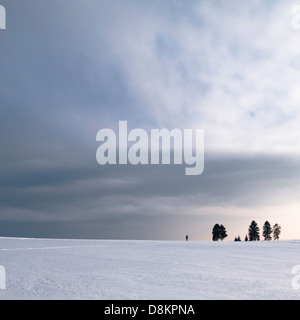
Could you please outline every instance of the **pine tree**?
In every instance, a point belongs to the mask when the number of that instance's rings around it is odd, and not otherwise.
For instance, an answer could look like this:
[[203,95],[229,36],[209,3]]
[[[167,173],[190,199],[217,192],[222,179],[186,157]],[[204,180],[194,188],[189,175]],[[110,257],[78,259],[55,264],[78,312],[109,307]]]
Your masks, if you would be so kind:
[[217,241],[219,240],[219,236],[220,228],[219,224],[215,224],[212,231],[212,239],[213,241]]
[[245,239],[244,241],[248,241],[248,236],[246,234]]
[[281,226],[276,223],[273,227],[273,239],[275,240],[279,240],[279,236],[281,232]]
[[240,236],[236,237],[235,237],[234,241],[241,241]]
[[268,241],[272,239],[272,228],[269,222],[267,221],[266,221],[263,226],[263,234],[264,240],[268,240]]
[[227,236],[226,228],[223,225],[215,224],[212,231],[212,240],[215,241],[221,240],[223,241]]
[[219,239],[223,241],[228,235],[227,234],[226,228],[222,225],[220,225],[220,234]]
[[259,227],[258,227],[256,222],[254,221],[252,221],[250,225],[248,230],[249,240],[252,241],[258,241],[260,240],[259,231]]

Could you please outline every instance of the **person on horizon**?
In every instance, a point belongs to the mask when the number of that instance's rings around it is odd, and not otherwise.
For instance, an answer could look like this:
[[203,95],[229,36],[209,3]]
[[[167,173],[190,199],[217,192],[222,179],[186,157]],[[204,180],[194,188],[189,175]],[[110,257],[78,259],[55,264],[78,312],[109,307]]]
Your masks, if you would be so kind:
[[186,241],[188,241],[188,235],[186,235]]

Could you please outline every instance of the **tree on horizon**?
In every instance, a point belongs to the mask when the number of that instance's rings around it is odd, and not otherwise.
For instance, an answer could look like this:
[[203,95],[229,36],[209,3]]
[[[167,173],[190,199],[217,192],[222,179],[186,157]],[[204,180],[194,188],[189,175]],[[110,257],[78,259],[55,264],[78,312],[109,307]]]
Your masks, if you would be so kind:
[[263,232],[262,234],[264,238],[264,240],[268,240],[266,241],[272,240],[272,233],[273,231],[271,226],[269,222],[267,221],[266,220],[263,226]]
[[220,240],[222,241],[228,236],[227,233],[226,229],[221,223],[220,230]]
[[238,237],[235,237],[234,241],[241,241],[239,234]]
[[227,233],[226,229],[223,225],[215,224],[212,231],[212,240],[215,241],[221,240],[222,241],[228,236]]
[[276,223],[273,227],[273,239],[275,240],[279,240],[279,236],[281,232],[281,226]]
[[258,227],[256,222],[253,220],[250,225],[248,230],[249,240],[250,241],[259,241],[260,239],[259,231],[259,227]]
[[219,239],[219,234],[220,226],[219,224],[215,224],[212,231],[212,240],[214,241],[218,241]]

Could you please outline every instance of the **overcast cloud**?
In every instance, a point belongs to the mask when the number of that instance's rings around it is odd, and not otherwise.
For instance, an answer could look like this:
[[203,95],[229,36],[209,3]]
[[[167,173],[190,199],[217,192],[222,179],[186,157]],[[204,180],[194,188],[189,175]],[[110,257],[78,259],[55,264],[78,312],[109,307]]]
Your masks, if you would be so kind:
[[[210,239],[211,228],[216,222],[226,224],[231,241],[239,233],[243,236],[252,219],[256,219],[261,225],[265,220],[281,224],[284,238],[299,237],[299,205],[300,85],[300,31],[291,27],[291,9],[295,3],[291,1],[170,1],[109,1],[99,0],[77,1],[1,0],[7,11],[7,29],[0,32],[0,235],[23,236],[170,239],[183,239],[187,232],[195,239]],[[100,166],[96,161],[96,132],[102,128],[117,129],[119,120],[127,120],[129,128],[168,128],[200,128],[205,130],[205,169],[202,175],[189,177],[184,174],[184,166],[176,165]]]

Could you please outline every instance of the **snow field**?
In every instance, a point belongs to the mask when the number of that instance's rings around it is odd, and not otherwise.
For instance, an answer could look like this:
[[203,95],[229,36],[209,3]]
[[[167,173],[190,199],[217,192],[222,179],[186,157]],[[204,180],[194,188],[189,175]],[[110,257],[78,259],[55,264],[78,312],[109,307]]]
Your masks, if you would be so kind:
[[174,241],[118,240],[78,240],[42,239],[0,238],[0,265],[4,266],[6,273],[6,290],[0,290],[0,299],[106,299],[110,300],[129,299],[190,299],[194,300],[203,299],[300,299],[300,290],[292,285],[292,280],[297,283],[296,275],[291,272],[294,265],[300,265],[300,241],[218,242]]

